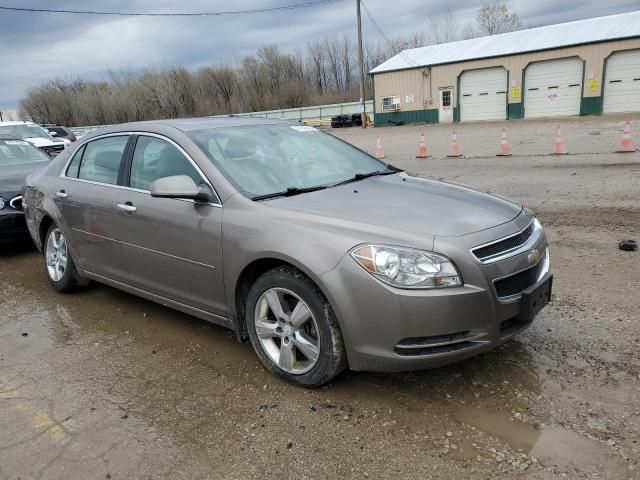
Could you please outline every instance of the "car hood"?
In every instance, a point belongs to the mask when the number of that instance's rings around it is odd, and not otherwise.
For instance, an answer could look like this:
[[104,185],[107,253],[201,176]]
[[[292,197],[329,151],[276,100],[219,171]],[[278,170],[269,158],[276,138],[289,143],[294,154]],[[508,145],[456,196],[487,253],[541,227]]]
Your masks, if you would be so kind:
[[376,225],[402,233],[436,236],[460,236],[484,230],[510,221],[520,214],[522,207],[500,198],[468,188],[437,181],[410,176],[403,173],[394,175],[373,177],[341,186],[295,196],[276,199],[268,202],[274,207],[328,218],[370,225]]
[[55,142],[51,139],[49,139],[41,137],[29,137],[23,139],[27,141],[37,147],[42,147],[55,145],[57,143],[61,143],[59,142]]
[[50,162],[38,162],[36,163],[32,163],[20,165],[0,166],[0,195],[14,196],[22,193],[25,186],[26,177],[31,174],[45,168]]

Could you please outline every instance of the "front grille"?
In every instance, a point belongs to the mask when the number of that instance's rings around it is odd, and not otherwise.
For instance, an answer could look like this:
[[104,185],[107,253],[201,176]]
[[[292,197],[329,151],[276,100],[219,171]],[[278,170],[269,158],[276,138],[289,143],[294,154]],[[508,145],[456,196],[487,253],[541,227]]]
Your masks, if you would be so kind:
[[481,261],[483,261],[500,254],[518,248],[527,242],[531,236],[534,230],[534,223],[532,222],[525,230],[518,234],[492,244],[473,250],[473,254]]
[[488,340],[484,340],[486,333],[464,331],[451,334],[426,337],[416,337],[403,339],[395,346],[395,351],[398,355],[407,356],[420,356],[435,355],[458,352],[484,344]]
[[59,144],[61,145],[55,145],[39,147],[43,151],[51,156],[54,156],[60,153],[64,150],[64,144]]
[[523,271],[505,278],[495,281],[494,284],[498,297],[507,297],[519,294],[524,290],[535,283],[538,279],[544,268],[545,260],[543,257],[535,266]]
[[23,210],[22,203],[22,197],[23,196],[19,195],[10,200],[9,204],[11,208],[15,210],[22,211]]

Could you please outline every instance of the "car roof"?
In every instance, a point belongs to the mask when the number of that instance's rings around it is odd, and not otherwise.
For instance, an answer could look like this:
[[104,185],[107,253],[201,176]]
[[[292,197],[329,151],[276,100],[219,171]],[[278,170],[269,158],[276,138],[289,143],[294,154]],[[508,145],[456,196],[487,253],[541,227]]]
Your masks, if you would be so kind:
[[171,119],[135,122],[111,126],[116,127],[120,130],[134,129],[138,127],[169,126],[185,132],[190,131],[217,128],[268,125],[285,125],[298,124],[299,122],[295,121],[264,118],[229,116],[223,117],[209,117],[193,118]]

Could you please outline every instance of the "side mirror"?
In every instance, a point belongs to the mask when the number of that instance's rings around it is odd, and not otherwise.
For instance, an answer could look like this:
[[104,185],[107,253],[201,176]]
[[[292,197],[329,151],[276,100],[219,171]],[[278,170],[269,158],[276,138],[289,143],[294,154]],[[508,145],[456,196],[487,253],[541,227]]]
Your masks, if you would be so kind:
[[192,199],[198,202],[212,202],[213,196],[208,187],[204,186],[201,187],[197,186],[191,177],[184,175],[178,175],[176,176],[171,176],[158,179],[151,184],[151,196],[159,198],[169,198]]

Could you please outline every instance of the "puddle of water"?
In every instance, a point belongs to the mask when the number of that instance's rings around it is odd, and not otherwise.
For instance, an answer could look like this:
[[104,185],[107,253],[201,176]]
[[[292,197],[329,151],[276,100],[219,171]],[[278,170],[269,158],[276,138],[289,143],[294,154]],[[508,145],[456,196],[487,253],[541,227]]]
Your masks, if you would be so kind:
[[511,421],[506,414],[497,412],[488,412],[482,409],[467,407],[457,409],[454,413],[454,418],[459,422],[474,426],[479,429],[503,440],[514,448],[529,452],[537,442],[541,436],[541,432],[530,425],[522,422],[515,421]]
[[555,465],[560,471],[569,472],[577,471],[588,472],[606,472],[606,478],[622,478],[627,468],[621,458],[609,455],[605,446],[598,442],[585,437],[573,431],[558,427],[551,427],[538,430],[528,424],[517,421],[512,421],[506,413],[496,412],[488,412],[482,409],[465,407],[460,408],[454,413],[454,417],[457,421],[473,426],[502,440],[516,450],[520,449],[531,456],[536,458],[546,465]]

